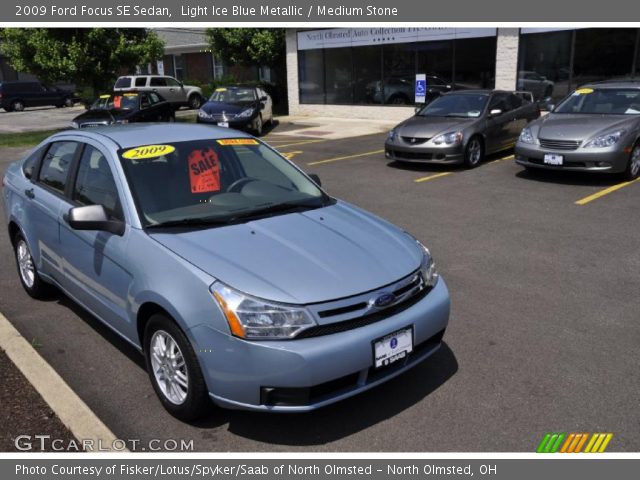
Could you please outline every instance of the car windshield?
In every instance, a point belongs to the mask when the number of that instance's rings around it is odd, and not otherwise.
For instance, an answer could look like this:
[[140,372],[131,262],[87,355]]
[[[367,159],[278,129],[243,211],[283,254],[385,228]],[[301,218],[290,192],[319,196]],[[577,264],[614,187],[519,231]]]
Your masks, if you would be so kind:
[[640,114],[640,89],[614,89],[610,88],[604,89],[580,88],[575,91],[560,104],[553,112],[563,114],[567,113],[576,114],[618,114],[635,115]]
[[439,97],[430,103],[417,113],[418,116],[453,117],[460,117],[471,118],[480,117],[485,108],[488,99],[488,95],[482,94],[450,94]]
[[109,110],[113,109],[130,110],[138,109],[139,97],[138,93],[126,93],[122,95],[102,95],[92,104],[91,109],[94,110]]
[[156,228],[189,225],[201,226],[230,224],[271,215],[322,207],[333,201],[293,165],[271,149],[257,140],[249,138],[231,139],[206,139],[158,145],[149,145],[120,150],[119,155],[143,225]]
[[209,101],[213,102],[234,103],[254,102],[256,98],[254,88],[232,87],[226,87],[224,88],[217,88],[212,94]]

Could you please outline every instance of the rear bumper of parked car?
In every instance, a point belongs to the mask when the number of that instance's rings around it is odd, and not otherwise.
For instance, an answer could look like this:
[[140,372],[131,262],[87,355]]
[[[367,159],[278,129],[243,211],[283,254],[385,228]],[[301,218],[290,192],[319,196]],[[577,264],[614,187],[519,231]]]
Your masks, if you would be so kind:
[[[450,304],[449,293],[444,281],[441,277],[434,288],[416,303],[392,316],[368,325],[337,333],[288,341],[245,341],[217,331],[206,325],[197,326],[190,330],[190,337],[198,342],[197,350],[212,400],[217,404],[226,408],[265,411],[300,412],[313,410],[363,392],[398,375],[423,361],[438,349],[448,323]],[[381,369],[374,369],[373,341],[407,327],[413,327],[414,350],[407,357]]]
[[[617,145],[611,148],[579,148],[575,150],[551,150],[543,148],[539,145],[535,145],[518,142],[515,148],[515,161],[522,166],[552,170],[600,172],[617,173],[622,172],[626,169],[629,158],[629,153],[624,151],[624,147]],[[543,162],[545,154],[563,155],[563,165],[550,165]]]
[[462,163],[464,158],[462,145],[459,144],[448,147],[420,146],[403,145],[400,141],[392,142],[388,140],[385,144],[385,154],[386,158],[403,162],[428,163],[439,164],[458,164]]

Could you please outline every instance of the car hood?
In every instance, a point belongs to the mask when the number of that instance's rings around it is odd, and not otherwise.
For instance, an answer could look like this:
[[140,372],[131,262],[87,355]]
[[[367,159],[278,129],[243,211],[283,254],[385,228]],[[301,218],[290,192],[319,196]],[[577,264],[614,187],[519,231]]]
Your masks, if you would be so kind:
[[557,114],[551,113],[536,121],[534,125],[538,128],[537,132],[533,132],[537,137],[552,140],[571,140],[580,141],[588,139],[598,134],[627,125],[637,120],[627,115],[576,114]]
[[411,237],[398,228],[353,206],[339,202],[331,206],[299,213],[291,213],[231,226],[191,231],[149,233],[152,238],[212,276],[234,288],[257,297],[284,303],[307,304],[329,301],[370,291],[399,280],[419,268],[422,258],[422,251]]
[[234,114],[240,113],[250,107],[255,107],[255,102],[228,103],[220,102],[207,102],[200,108],[204,111],[209,114],[220,114],[224,111],[225,113]]
[[109,110],[99,109],[94,110],[89,110],[74,118],[73,121],[77,122],[77,123],[101,121],[107,121],[111,122],[117,120],[124,119],[130,116],[133,112],[131,110],[127,110],[113,109]]
[[475,118],[434,117],[428,117],[414,116],[398,125],[395,129],[399,136],[432,138],[438,134],[463,129],[479,119]]

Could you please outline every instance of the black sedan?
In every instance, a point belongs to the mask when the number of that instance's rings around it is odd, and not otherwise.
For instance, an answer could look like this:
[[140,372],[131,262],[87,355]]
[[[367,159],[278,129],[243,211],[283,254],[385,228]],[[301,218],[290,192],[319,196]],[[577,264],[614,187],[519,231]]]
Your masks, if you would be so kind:
[[259,86],[247,86],[238,85],[217,88],[206,103],[199,110],[197,119],[198,123],[205,123],[225,127],[251,131],[259,136],[262,132],[264,124],[273,122],[273,105],[271,97]]
[[91,105],[87,111],[73,119],[71,123],[74,128],[82,128],[115,124],[124,124],[134,122],[151,122],[164,121],[171,122],[175,120],[175,111],[171,104],[155,92],[133,92],[117,93],[102,95]]
[[485,155],[514,147],[524,125],[540,116],[539,106],[514,92],[483,90],[467,90],[445,94],[416,112],[414,116],[397,125],[389,134],[385,144],[385,154],[387,158],[402,162],[436,163],[443,164],[463,164],[469,168],[477,166],[483,159]]

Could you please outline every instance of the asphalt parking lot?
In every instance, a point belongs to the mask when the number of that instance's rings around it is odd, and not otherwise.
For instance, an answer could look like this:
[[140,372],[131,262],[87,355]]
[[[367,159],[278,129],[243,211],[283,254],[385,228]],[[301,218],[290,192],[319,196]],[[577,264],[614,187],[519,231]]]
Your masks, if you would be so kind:
[[[384,133],[336,140],[277,134],[277,129],[264,138],[307,172],[318,173],[328,193],[378,214],[412,233],[430,248],[452,295],[452,313],[443,348],[425,363],[372,391],[313,413],[280,415],[214,410],[209,418],[191,426],[173,419],[160,405],[144,370],[142,357],[79,307],[61,295],[44,302],[32,301],[20,287],[6,230],[0,229],[0,310],[26,338],[37,344],[40,353],[120,439],[193,439],[197,451],[516,451],[533,452],[546,431],[614,433],[608,452],[640,450],[640,356],[636,355],[640,339],[640,238],[637,211],[640,200],[640,182],[627,184],[617,177],[546,173],[530,174],[514,163],[510,153],[494,156],[475,170],[424,166],[399,166],[383,158]],[[0,172],[26,149],[0,149]]]

